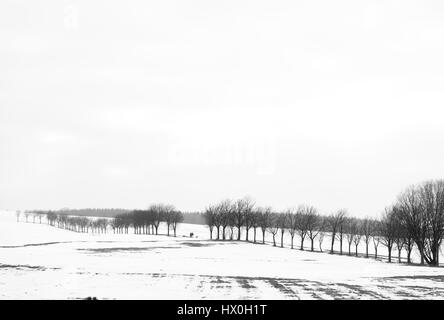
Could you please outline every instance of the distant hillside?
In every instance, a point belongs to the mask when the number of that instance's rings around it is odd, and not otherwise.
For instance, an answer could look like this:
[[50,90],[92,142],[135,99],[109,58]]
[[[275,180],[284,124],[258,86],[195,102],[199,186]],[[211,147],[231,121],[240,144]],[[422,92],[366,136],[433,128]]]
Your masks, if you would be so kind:
[[[132,211],[128,209],[115,208],[107,209],[88,208],[84,209],[69,209],[65,208],[60,210],[55,211],[55,213],[64,215],[77,216],[103,217],[110,218],[120,214],[129,213]],[[184,216],[184,223],[195,224],[205,224],[205,219],[202,213],[196,212],[183,212]],[[30,212],[35,212],[38,210],[33,210]]]

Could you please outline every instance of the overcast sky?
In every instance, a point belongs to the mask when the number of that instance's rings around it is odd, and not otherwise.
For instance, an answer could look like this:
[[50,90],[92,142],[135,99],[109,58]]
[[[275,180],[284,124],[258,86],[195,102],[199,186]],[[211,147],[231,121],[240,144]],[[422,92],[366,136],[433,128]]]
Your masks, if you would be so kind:
[[444,2],[440,0],[304,1],[223,0],[177,1],[53,0],[35,1],[1,0],[0,6],[0,209],[112,207],[143,208],[154,202],[168,202],[183,210],[202,210],[207,204],[224,199],[250,195],[260,204],[282,209],[302,204],[313,204],[325,215],[343,207],[356,216],[377,216],[407,186],[427,179],[444,177]]

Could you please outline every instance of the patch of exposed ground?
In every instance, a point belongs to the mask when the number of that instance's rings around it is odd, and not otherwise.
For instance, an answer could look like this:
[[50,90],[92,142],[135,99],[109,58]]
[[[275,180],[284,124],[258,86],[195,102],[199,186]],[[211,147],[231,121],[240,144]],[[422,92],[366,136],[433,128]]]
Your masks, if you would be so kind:
[[94,253],[107,253],[118,252],[122,252],[129,251],[127,252],[144,251],[149,251],[157,249],[177,249],[182,247],[176,246],[155,246],[151,247],[121,247],[99,248],[79,248],[76,250],[83,251]]
[[52,270],[57,270],[61,268],[50,268],[41,266],[23,265],[17,265],[1,264],[0,262],[0,269],[6,269],[25,270],[29,270],[44,271],[49,269]]
[[251,284],[251,280],[247,279],[237,279],[237,281],[241,288],[249,290],[251,289],[255,289],[257,287]]
[[[69,243],[73,243],[73,241],[67,241],[65,242],[52,242],[40,243],[28,244],[12,246],[0,246],[0,248],[17,248],[26,247],[39,246],[43,246],[56,244]],[[88,242],[86,241],[78,241],[81,242]]]
[[363,286],[351,284],[341,283],[336,284],[350,290],[352,296],[358,296],[365,299],[377,299],[381,300],[386,298],[378,293],[370,291],[372,290],[367,289]]
[[212,246],[215,244],[211,243],[206,243],[195,241],[193,242],[182,242],[179,244],[191,247],[205,247]]
[[390,280],[404,280],[411,279],[418,280],[416,279],[427,280],[436,281],[440,282],[444,282],[444,275],[417,275],[413,276],[393,276],[381,278],[379,279]]

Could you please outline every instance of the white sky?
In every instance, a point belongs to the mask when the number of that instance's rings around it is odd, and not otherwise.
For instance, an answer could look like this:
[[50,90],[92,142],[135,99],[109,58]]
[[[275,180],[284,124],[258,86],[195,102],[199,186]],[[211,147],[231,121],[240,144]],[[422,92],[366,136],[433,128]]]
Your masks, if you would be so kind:
[[169,202],[184,210],[202,210],[207,204],[229,197],[253,196],[259,205],[270,205],[278,209],[308,203],[318,207],[324,215],[343,207],[356,216],[377,216],[407,185],[444,176],[444,1],[353,0],[261,1],[230,0],[218,1],[95,1],[33,1],[1,0],[0,8],[0,209],[83,207],[144,207],[153,202]]

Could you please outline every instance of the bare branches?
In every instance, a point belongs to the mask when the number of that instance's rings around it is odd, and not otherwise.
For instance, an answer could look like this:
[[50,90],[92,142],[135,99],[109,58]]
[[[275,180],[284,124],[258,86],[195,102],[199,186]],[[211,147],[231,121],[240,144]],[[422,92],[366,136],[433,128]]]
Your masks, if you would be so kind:
[[279,215],[276,213],[270,213],[269,217],[269,221],[268,230],[272,235],[273,239],[273,246],[276,246],[276,240],[275,238],[277,233],[278,233],[280,225],[279,224]]
[[326,221],[327,221],[328,231],[331,232],[331,248],[330,252],[333,253],[334,251],[334,244],[335,240],[338,235],[339,232],[340,234],[340,239],[341,255],[342,253],[342,249],[343,229],[343,225],[346,215],[346,210],[342,209],[336,212],[336,213],[329,216]]
[[398,228],[396,218],[396,207],[389,207],[385,209],[382,217],[380,226],[381,238],[381,242],[387,247],[388,253],[388,261],[391,262],[391,257],[392,249],[395,239],[396,239],[397,229]]
[[262,233],[262,243],[265,244],[265,234],[267,230],[272,223],[272,208],[270,207],[261,208],[263,207],[257,209],[258,217],[258,224],[261,229]]
[[431,265],[439,266],[439,251],[444,233],[444,180],[431,180],[423,183],[417,186],[411,186],[398,197],[397,206],[401,226],[405,229],[407,236],[405,240],[406,247],[409,255],[407,260],[410,260],[410,256],[412,241],[416,244],[421,256],[421,263],[426,262]]

